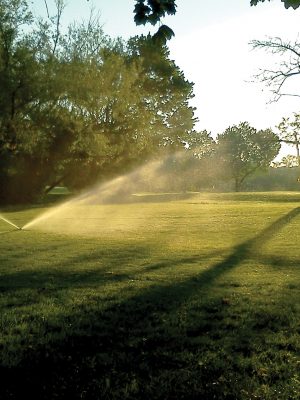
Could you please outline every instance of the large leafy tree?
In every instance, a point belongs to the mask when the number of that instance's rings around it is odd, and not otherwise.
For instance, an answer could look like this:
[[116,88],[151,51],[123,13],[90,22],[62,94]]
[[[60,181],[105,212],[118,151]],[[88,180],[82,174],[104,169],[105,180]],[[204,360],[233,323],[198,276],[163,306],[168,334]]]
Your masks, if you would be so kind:
[[[194,124],[193,109],[188,103],[192,95],[192,84],[185,79],[182,73],[169,57],[168,51],[165,45],[155,46],[150,37],[137,37],[130,40],[128,44],[119,43],[111,49],[105,48],[94,56],[90,56],[88,60],[94,60],[87,67],[85,61],[70,85],[71,94],[69,100],[73,110],[85,123],[85,131],[79,155],[72,154],[65,166],[67,176],[66,181],[70,184],[75,186],[111,176],[129,169],[157,154],[182,145],[181,137],[191,132]],[[77,157],[81,157],[80,163]]]
[[[1,197],[11,197],[13,188],[21,188],[26,168],[24,166],[34,162],[32,157],[29,161],[28,154],[34,150],[41,151],[39,133],[35,136],[28,134],[33,128],[29,122],[29,114],[34,108],[47,90],[41,81],[42,75],[46,75],[46,63],[39,64],[38,60],[39,44],[35,42],[34,36],[24,35],[23,30],[31,25],[33,19],[31,14],[28,10],[26,1],[21,0],[9,1],[3,0],[0,4],[0,154],[1,166],[0,175]],[[40,178],[36,174],[31,177],[31,182],[36,181]]]
[[147,114],[152,117],[148,120],[143,128],[148,134],[151,137],[155,136],[160,147],[173,147],[178,145],[180,148],[184,136],[191,133],[196,120],[194,117],[194,109],[189,105],[189,101],[193,96],[193,83],[186,80],[183,73],[169,57],[169,50],[165,44],[158,46],[152,41],[150,36],[145,37],[136,37],[130,40],[128,46],[129,53],[128,60],[130,64],[138,65],[141,69],[141,75],[139,83],[140,90],[143,94],[142,103],[142,107]]
[[[114,42],[104,35],[97,17],[92,16],[86,24],[71,25],[65,35],[61,33],[59,22],[63,9],[63,1],[57,1],[57,15],[48,21],[39,21],[37,28],[33,26],[33,20],[24,0],[15,0],[13,9],[10,2],[1,2],[0,63],[1,72],[0,87],[1,112],[0,117],[0,141],[1,163],[0,180],[2,201],[30,201],[43,191],[47,184],[50,188],[59,182],[63,182],[74,188],[81,188],[100,178],[123,172],[156,153],[181,144],[179,137],[193,131],[193,109],[187,104],[192,94],[192,84],[186,81],[182,73],[170,58],[163,42],[154,44],[149,38],[134,38],[127,44],[119,40]],[[26,24],[26,33],[20,28]]]
[[216,160],[219,164],[220,172],[224,179],[233,179],[236,192],[240,190],[245,179],[258,170],[263,169],[269,166],[271,161],[276,157],[280,149],[280,143],[278,137],[269,129],[257,131],[246,122],[243,122],[237,125],[227,128],[223,134],[218,135],[217,140]]

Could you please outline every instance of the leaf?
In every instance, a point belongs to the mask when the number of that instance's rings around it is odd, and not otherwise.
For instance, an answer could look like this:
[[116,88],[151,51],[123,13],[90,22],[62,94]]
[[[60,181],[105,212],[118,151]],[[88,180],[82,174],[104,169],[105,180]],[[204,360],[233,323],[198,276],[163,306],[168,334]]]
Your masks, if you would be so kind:
[[137,25],[141,25],[141,24],[145,25],[148,21],[150,12],[151,12],[151,8],[143,3],[137,3],[135,6],[134,10],[135,16],[134,15],[134,20]]
[[[134,20],[137,25],[144,24],[148,22],[154,25],[159,22],[161,18],[165,16],[166,14],[173,15],[176,13],[176,7],[175,0],[137,0],[134,10]],[[144,4],[147,3],[148,5]]]
[[172,29],[170,28],[166,25],[162,25],[158,30],[153,36],[153,40],[157,42],[166,43],[166,41],[171,39],[175,35]]

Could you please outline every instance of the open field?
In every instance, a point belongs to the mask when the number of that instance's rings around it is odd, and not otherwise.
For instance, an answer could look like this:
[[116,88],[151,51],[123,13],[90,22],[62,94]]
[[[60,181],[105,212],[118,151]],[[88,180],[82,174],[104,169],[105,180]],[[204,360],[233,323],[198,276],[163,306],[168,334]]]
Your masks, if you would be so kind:
[[[297,400],[300,392],[299,324],[300,276],[300,193],[264,193],[160,195],[136,196],[136,200],[128,203],[81,206],[76,214],[66,214],[64,219],[49,226],[47,220],[42,230],[17,231],[0,219],[0,299],[1,399],[23,399],[27,394],[30,399],[230,399]],[[24,209],[5,209],[2,214],[21,227],[47,209],[45,205]],[[77,226],[72,232],[74,218]]]

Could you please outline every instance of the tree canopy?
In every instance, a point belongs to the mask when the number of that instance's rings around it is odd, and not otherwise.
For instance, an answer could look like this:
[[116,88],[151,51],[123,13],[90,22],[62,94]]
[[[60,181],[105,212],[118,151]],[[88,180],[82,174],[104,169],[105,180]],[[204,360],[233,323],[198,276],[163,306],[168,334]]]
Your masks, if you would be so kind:
[[181,137],[192,131],[195,120],[193,108],[189,106],[189,100],[193,95],[193,84],[187,81],[182,72],[169,57],[169,52],[165,44],[155,45],[150,37],[136,37],[128,41],[112,40],[103,33],[98,17],[92,14],[89,21],[70,25],[64,33],[60,30],[59,20],[63,11],[63,2],[58,2],[57,15],[45,21],[34,19],[25,0],[8,1],[4,0],[0,6],[0,187],[6,189],[1,191],[0,202],[30,201],[43,192],[47,185],[49,189],[60,181],[72,188],[80,189],[98,180],[125,172],[139,163],[171,148],[183,147]]

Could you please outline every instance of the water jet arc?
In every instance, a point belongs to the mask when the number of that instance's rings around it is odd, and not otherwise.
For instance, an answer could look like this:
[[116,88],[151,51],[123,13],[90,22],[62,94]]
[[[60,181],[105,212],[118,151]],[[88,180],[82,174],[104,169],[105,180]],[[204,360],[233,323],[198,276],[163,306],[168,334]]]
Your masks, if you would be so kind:
[[0,216],[0,220],[1,219],[7,223],[14,227],[18,230],[22,230],[22,228],[13,223],[2,216]]

